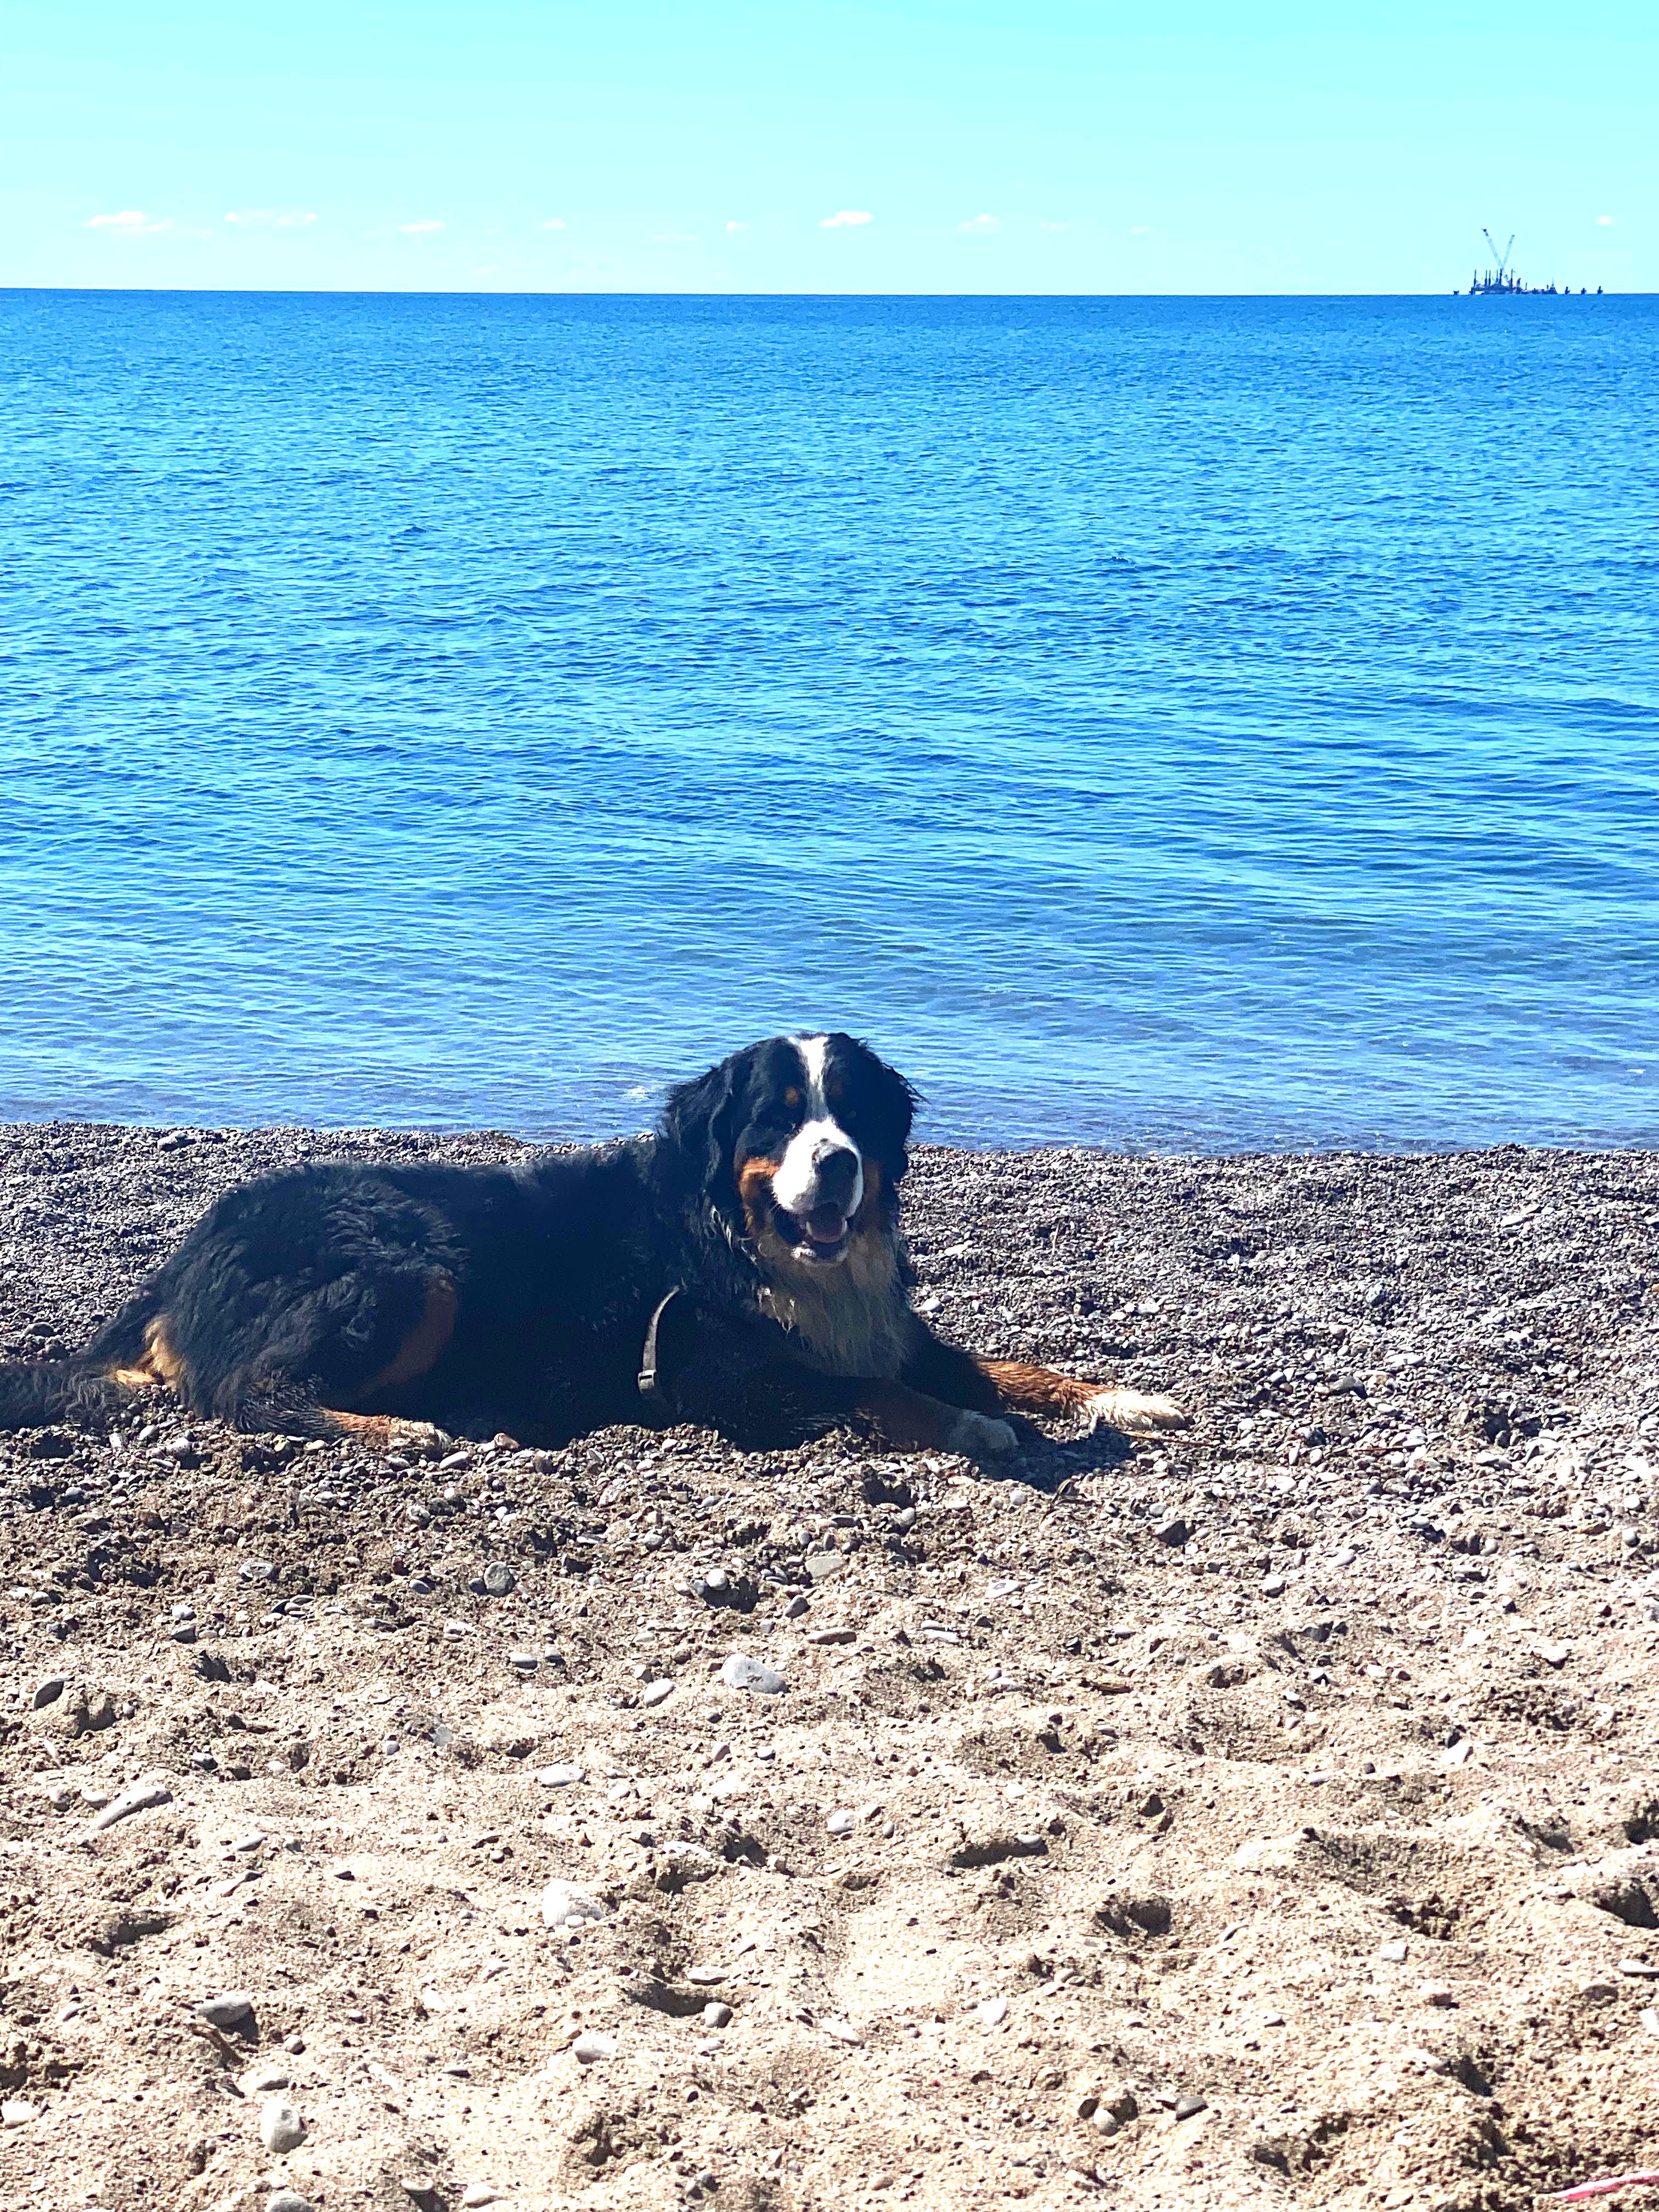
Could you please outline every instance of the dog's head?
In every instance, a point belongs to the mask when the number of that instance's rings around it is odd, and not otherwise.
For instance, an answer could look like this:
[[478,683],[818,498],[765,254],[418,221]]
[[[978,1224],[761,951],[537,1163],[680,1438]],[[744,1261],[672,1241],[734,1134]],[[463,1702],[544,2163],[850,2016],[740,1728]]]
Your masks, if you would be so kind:
[[915,1094],[903,1078],[851,1036],[836,1033],[771,1039],[738,1052],[702,1077],[671,1092],[658,1133],[732,1231],[772,1267],[832,1270],[846,1260],[860,1237],[891,1234],[896,1187],[905,1170]]

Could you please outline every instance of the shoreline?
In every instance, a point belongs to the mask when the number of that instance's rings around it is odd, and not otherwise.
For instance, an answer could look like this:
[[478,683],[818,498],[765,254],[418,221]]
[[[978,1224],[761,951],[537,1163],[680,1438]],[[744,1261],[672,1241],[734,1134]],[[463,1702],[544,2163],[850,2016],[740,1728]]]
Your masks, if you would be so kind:
[[[1035,1437],[1012,1480],[836,1437],[796,1452],[744,1456],[702,1431],[609,1430],[556,1453],[465,1445],[445,1467],[235,1435],[163,1408],[119,1437],[0,1436],[0,1606],[7,1645],[0,1812],[31,1906],[14,1929],[0,1999],[28,2118],[0,2136],[4,2187],[58,2202],[257,2211],[276,2176],[321,2211],[487,2185],[516,2207],[645,2212],[712,2171],[723,2203],[801,2212],[826,2203],[928,2205],[1282,2205],[1286,2182],[1341,2212],[1522,2212],[1539,2193],[1645,2162],[1659,1945],[1659,1152],[1531,1151],[1144,1158],[1073,1146],[1012,1154],[919,1147],[904,1211],[930,1319],[968,1343],[1182,1396],[1194,1426],[1123,1451],[1107,1438]],[[177,1143],[180,1133],[38,1123],[0,1127],[0,1351],[50,1355],[76,1342],[224,1185],[320,1149],[501,1158],[518,1139],[279,1129]],[[280,2155],[260,2143],[261,2103],[280,2093],[301,2111],[307,2139]],[[253,2009],[216,2045],[191,2027],[196,2002],[232,1990]],[[584,1887],[602,1917],[550,1927],[539,1901],[550,1880]],[[148,1781],[168,1796],[99,1832],[94,1801]],[[753,1655],[786,1678],[775,1698],[725,1686],[727,1659]],[[571,2047],[580,2031],[615,2045],[589,2065]]]

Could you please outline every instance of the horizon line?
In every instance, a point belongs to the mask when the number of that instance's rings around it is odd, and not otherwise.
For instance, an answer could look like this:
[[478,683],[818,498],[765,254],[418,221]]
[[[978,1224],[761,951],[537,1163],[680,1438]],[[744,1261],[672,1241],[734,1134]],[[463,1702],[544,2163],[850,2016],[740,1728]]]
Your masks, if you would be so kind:
[[[343,285],[117,285],[86,283],[32,283],[0,280],[0,294],[89,294],[117,296],[362,298],[786,300],[1427,300],[1483,297],[1463,288],[1340,292],[1313,289],[1286,291],[1134,290],[1121,291],[1042,289],[998,291],[937,289],[866,290],[751,289],[707,287],[690,289],[588,286],[528,288],[452,286],[440,288]],[[1507,299],[1654,298],[1659,292],[1565,287],[1552,294],[1547,290],[1501,295]]]

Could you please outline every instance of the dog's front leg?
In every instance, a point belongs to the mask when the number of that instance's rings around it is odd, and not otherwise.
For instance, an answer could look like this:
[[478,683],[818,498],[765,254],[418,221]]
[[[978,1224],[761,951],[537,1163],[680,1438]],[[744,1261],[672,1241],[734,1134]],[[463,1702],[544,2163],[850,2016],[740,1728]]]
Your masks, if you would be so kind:
[[1189,1416],[1175,1400],[1065,1375],[1035,1363],[981,1358],[926,1333],[905,1371],[905,1380],[917,1389],[982,1413],[1005,1412],[1084,1419],[1091,1428],[1108,1427],[1133,1433],[1187,1426]]
[[876,1381],[861,1386],[854,1410],[860,1418],[870,1423],[896,1449],[947,1451],[980,1461],[1004,1461],[1018,1450],[1018,1437],[1010,1425],[981,1412],[955,1405],[899,1382]]

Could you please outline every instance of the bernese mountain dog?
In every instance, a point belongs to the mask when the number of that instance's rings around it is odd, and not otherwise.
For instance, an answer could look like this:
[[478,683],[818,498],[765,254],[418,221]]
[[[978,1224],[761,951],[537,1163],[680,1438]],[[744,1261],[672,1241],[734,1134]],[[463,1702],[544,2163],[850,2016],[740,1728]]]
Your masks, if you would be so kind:
[[553,1446],[612,1423],[690,1421],[712,1426],[749,1449],[773,1449],[854,1422],[898,1449],[936,1449],[996,1462],[1018,1448],[1006,1413],[1058,1416],[1127,1431],[1182,1425],[1174,1401],[1071,1377],[1026,1362],[981,1357],[942,1340],[914,1310],[897,1206],[916,1096],[902,1077],[850,1035],[781,1036],[750,1046],[670,1094],[653,1133],[580,1151],[544,1150],[507,1165],[321,1164],[266,1176],[226,1193],[84,1352],[71,1359],[0,1366],[0,1427],[115,1415],[155,1393],[246,1430],[357,1437],[384,1449],[428,1449],[455,1435]]

